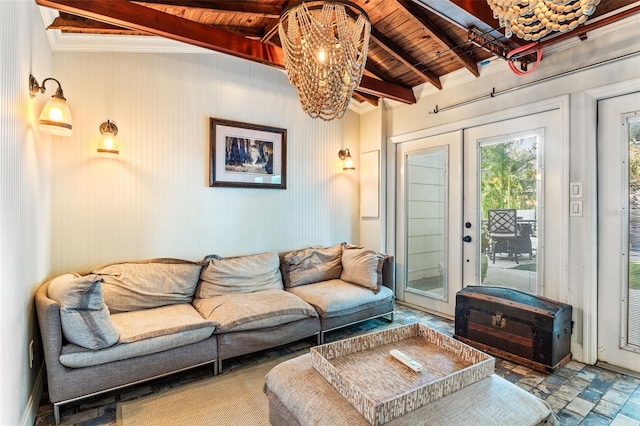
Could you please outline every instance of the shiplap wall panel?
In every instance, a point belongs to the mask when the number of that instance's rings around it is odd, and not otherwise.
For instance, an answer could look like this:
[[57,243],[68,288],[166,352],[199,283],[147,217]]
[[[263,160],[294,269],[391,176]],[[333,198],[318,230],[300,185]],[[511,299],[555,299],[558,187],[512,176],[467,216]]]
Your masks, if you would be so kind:
[[[359,116],[349,111],[342,120],[327,122],[312,119],[302,112],[296,93],[283,72],[258,64],[219,54],[205,52],[201,54],[108,53],[55,53],[55,70],[65,81],[64,89],[74,117],[74,133],[70,138],[54,145],[53,198],[53,273],[87,269],[104,262],[159,257],[175,257],[196,259],[211,253],[226,256],[293,249],[311,245],[327,245],[345,241],[358,243],[359,237],[359,203],[357,178],[343,173],[337,151],[348,146],[356,159],[359,155]],[[209,117],[287,128],[287,190],[226,188],[208,187]],[[100,124],[108,118],[117,124],[120,156],[107,156],[96,153]]]
[[47,83],[47,94],[30,99],[27,87],[30,72],[34,74],[40,83],[51,74],[51,53],[42,26],[42,22],[34,2],[20,1],[0,1],[0,51],[3,59],[0,63],[1,82],[0,87],[0,339],[4,342],[0,354],[0,424],[33,424],[42,389],[43,382],[38,380],[38,374],[41,370],[42,360],[38,342],[34,348],[36,357],[30,369],[28,350],[31,339],[38,339],[32,294],[49,273],[50,224],[49,220],[50,180],[50,138],[39,133],[35,127],[39,112],[49,96],[55,93],[55,84]]

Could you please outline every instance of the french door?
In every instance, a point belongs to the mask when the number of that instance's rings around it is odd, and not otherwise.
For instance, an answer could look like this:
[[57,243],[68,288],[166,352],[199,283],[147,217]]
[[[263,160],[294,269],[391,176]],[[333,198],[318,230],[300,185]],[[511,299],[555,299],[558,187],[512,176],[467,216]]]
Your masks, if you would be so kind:
[[598,361],[638,372],[640,368],[640,92],[607,99],[598,102],[598,290]]
[[[545,160],[562,170],[564,157],[552,149],[547,153],[545,141],[554,141],[557,151],[562,145],[560,110],[544,112],[405,142],[396,145],[397,182],[396,195],[396,246],[397,294],[399,300],[450,317],[455,314],[455,293],[467,285],[507,285],[535,294],[543,294],[542,282],[545,251],[560,262],[550,270],[560,273],[563,256],[557,239],[561,238],[563,226],[561,219],[549,224],[546,215],[549,211],[556,217],[562,217],[561,172],[552,177],[553,185],[548,189],[545,184]],[[503,247],[490,240],[487,234],[487,212],[489,208],[512,208],[518,212],[518,237]],[[555,248],[545,249],[545,229],[551,229],[556,235]],[[500,181],[511,188],[492,193],[489,185]],[[545,209],[545,200],[550,197],[557,201]],[[558,296],[557,284],[550,296]],[[511,167],[507,173],[499,171]],[[495,195],[496,200],[487,200]]]
[[462,278],[460,264],[460,253],[462,249],[462,231],[460,225],[462,218],[462,131],[457,131],[398,144],[397,149],[397,166],[398,174],[396,224],[397,228],[396,261],[397,282],[403,283],[397,287],[399,300],[452,317],[455,312],[455,293],[462,288]]

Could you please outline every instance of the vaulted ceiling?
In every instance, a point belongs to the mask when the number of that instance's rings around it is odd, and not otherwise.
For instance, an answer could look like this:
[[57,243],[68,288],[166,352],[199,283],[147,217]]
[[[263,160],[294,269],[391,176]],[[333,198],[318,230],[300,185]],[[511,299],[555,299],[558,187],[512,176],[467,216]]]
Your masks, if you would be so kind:
[[[366,11],[371,21],[372,31],[366,70],[359,88],[354,93],[354,99],[376,105],[381,97],[407,103],[416,102],[412,88],[427,83],[438,89],[442,88],[440,77],[460,69],[465,69],[474,76],[479,76],[479,63],[496,58],[505,58],[509,51],[529,43],[514,36],[506,39],[486,0],[354,0],[356,4]],[[208,0],[36,0],[37,4],[59,10],[59,15],[48,28],[68,33],[136,35],[142,37],[153,35],[164,37],[284,69],[284,59],[278,35],[278,23],[280,14],[295,1],[263,0],[256,1]],[[525,69],[532,60],[536,48],[543,47],[571,37],[587,39],[589,31],[610,24],[640,11],[640,2],[636,0],[603,0],[586,23],[567,33],[553,33],[539,40],[535,46],[517,57],[517,66]]]

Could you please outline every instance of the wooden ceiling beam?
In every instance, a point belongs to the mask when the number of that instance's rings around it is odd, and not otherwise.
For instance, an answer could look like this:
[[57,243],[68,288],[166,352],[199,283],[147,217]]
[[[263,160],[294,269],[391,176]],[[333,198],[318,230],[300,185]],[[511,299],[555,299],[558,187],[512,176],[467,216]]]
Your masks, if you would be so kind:
[[364,93],[358,92],[359,91],[354,91],[352,97],[358,101],[361,102],[367,102],[374,106],[375,107],[377,107],[379,102],[378,100],[379,98],[375,96]]
[[386,70],[374,60],[370,57],[368,57],[365,67],[365,72],[369,73],[373,76],[381,80],[386,81],[393,84],[402,85],[402,83],[394,79],[390,72]]
[[204,9],[219,12],[226,12],[256,15],[265,18],[274,19],[278,19],[284,9],[274,4],[268,4],[260,2],[250,1],[229,1],[225,0],[221,1],[197,0],[135,0],[136,3],[142,3],[153,4],[163,6],[169,6]]
[[[260,63],[284,70],[284,54],[280,47],[253,40],[225,31],[162,12],[125,0],[35,0],[38,5],[114,25],[152,34]],[[417,103],[412,89],[363,76],[359,90],[377,96],[392,99],[409,104]]]
[[[436,40],[437,40],[448,49],[455,51],[454,59],[478,78],[480,74],[479,68],[476,62],[465,50],[462,46],[459,46],[441,29],[427,16],[423,9],[418,6],[411,1],[405,0],[395,0],[396,2],[412,20],[430,34]],[[476,4],[480,1],[475,0]]]
[[[102,34],[133,35],[153,35],[153,34],[112,25],[90,19],[77,16],[65,13],[61,13],[46,29],[58,30],[70,32]],[[261,39],[263,32],[258,28],[249,28],[236,26],[216,25],[212,27],[253,39]]]
[[284,69],[284,57],[282,49],[240,36],[228,32],[169,14],[125,0],[36,0],[37,5],[53,8],[63,12],[69,13],[111,24],[149,33],[249,60]]
[[106,24],[102,22],[65,13],[61,13],[47,28],[48,29],[75,32],[93,32],[101,34],[121,34],[132,35],[149,34],[140,31],[132,30],[128,28]]
[[407,67],[416,74],[437,88],[441,90],[442,86],[438,76],[424,67],[421,69],[418,67],[419,61],[411,56],[403,50],[395,43],[375,28],[372,25],[371,33],[371,37],[377,45],[378,45]]
[[415,94],[411,88],[393,84],[364,75],[363,75],[358,91],[370,94],[375,96],[395,100],[407,104],[415,104],[416,102]]
[[[279,18],[270,23],[265,29],[264,35],[261,40],[264,43],[269,43],[270,41],[278,31],[279,23],[280,19]],[[282,10],[285,10],[293,4],[296,0],[289,0],[283,5]]]

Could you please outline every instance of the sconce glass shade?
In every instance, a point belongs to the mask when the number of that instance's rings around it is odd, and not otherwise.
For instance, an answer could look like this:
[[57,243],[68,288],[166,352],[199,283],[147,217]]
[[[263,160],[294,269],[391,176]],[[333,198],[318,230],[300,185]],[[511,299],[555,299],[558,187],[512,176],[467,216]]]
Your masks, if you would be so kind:
[[70,110],[65,98],[59,82],[53,78],[46,78],[43,82],[41,87],[31,74],[29,77],[29,88],[31,98],[35,97],[38,92],[45,93],[45,83],[50,80],[55,81],[58,85],[56,92],[47,103],[40,114],[38,125],[39,131],[47,133],[62,136],[70,136],[72,133],[72,118]]
[[102,136],[97,148],[97,152],[102,153],[119,154],[119,149],[117,141],[115,137],[118,132],[117,126],[112,122],[108,121],[101,124],[100,129]]
[[339,158],[344,161],[343,170],[346,171],[350,171],[355,170],[353,159],[348,148],[344,150],[340,150],[339,153]]
[[42,132],[60,136],[70,136],[72,133],[72,119],[70,110],[64,98],[60,98],[55,95],[47,102],[40,115],[38,128]]

